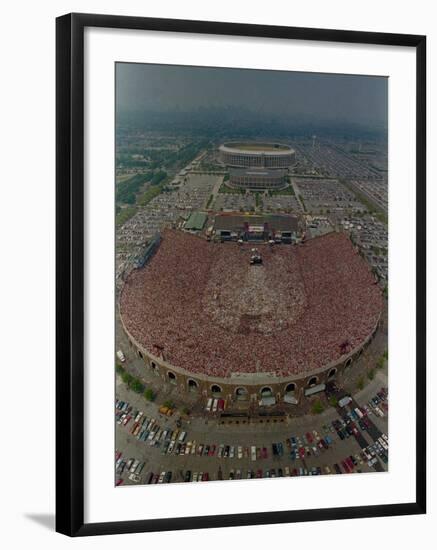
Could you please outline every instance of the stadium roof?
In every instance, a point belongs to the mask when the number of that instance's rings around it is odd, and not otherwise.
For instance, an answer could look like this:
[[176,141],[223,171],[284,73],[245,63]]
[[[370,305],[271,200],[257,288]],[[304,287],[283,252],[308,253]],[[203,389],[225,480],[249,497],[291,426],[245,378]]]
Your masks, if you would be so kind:
[[267,155],[265,156],[274,155],[289,155],[295,151],[289,146],[285,144],[260,142],[228,142],[221,145],[219,149],[224,152],[238,154]]
[[207,215],[206,213],[198,212],[194,212],[192,213],[191,213],[185,225],[185,229],[190,230],[198,230],[198,231],[202,230],[205,224],[207,219]]

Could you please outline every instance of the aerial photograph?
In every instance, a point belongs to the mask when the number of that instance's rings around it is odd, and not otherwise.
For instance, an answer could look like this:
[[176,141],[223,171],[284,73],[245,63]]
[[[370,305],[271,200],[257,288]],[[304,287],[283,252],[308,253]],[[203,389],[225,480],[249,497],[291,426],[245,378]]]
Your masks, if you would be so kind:
[[114,392],[115,396],[115,486],[239,480],[327,475],[385,473],[388,469],[388,79],[378,76],[126,63],[116,63],[115,150],[115,294]]

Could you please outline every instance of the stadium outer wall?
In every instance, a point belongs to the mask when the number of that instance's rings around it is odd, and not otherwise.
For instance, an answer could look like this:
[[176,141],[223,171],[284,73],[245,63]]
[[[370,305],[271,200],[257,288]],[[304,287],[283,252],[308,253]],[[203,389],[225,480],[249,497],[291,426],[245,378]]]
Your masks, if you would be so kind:
[[[126,334],[130,345],[135,351],[136,355],[144,361],[146,367],[158,378],[164,383],[171,384],[179,389],[182,394],[194,393],[206,397],[224,398],[227,408],[236,402],[245,401],[249,403],[257,403],[261,399],[263,390],[269,388],[277,403],[282,403],[286,394],[295,398],[298,403],[305,398],[305,390],[328,381],[341,381],[342,377],[360,356],[362,352],[371,342],[378,328],[381,316],[379,316],[374,328],[364,341],[348,353],[336,360],[320,368],[305,373],[283,377],[277,377],[270,375],[247,375],[241,374],[233,378],[221,378],[195,374],[174,365],[152,354],[136,341],[126,328],[120,315],[121,323]],[[245,389],[244,397],[238,396],[237,391],[241,388]],[[215,386],[220,387],[220,392],[213,391]],[[293,391],[287,391],[291,385],[295,385]]]

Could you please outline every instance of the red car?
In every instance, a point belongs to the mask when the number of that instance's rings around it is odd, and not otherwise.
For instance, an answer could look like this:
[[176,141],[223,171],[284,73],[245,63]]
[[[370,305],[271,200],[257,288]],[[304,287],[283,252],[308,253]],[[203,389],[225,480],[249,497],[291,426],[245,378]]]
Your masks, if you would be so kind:
[[202,481],[209,481],[209,476],[208,472],[204,472],[206,473],[203,473],[202,477]]
[[122,484],[123,483],[123,479],[121,478],[120,478],[116,481],[116,486],[118,486]]
[[263,473],[261,469],[258,469],[256,473],[256,478],[262,478],[262,475]]
[[211,445],[210,450],[209,448],[208,456],[214,456],[216,448],[216,445]]
[[223,411],[224,409],[225,402],[224,401],[221,397],[218,401],[217,405],[218,409],[218,410]]
[[343,460],[341,463],[342,466],[346,473],[351,473],[351,471],[347,463]]
[[351,470],[353,470],[354,469],[354,465],[352,459],[349,457],[348,456],[345,460]]
[[309,432],[308,431],[305,435],[306,438],[309,444],[310,442],[310,445],[313,441],[313,437],[311,433]]
[[305,458],[305,449],[304,447],[300,447],[298,453],[299,451],[299,455],[301,459]]
[[267,459],[268,457],[268,452],[266,447],[263,447],[261,453],[262,458]]

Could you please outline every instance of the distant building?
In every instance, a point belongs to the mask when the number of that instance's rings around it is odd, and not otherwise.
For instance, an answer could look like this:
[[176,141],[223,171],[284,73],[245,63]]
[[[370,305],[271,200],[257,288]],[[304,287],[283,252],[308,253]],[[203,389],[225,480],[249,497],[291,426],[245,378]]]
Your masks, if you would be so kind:
[[295,163],[295,151],[287,145],[275,143],[253,142],[229,142],[220,146],[219,150],[222,161],[230,168],[230,174],[228,185],[235,188],[259,190],[266,190],[279,189],[285,187],[287,183],[286,179],[288,168]]
[[286,182],[287,171],[280,169],[275,170],[257,169],[249,169],[235,168],[230,170],[230,175],[228,183],[231,187],[235,187],[256,190],[269,190],[280,189],[286,186],[287,180]]

